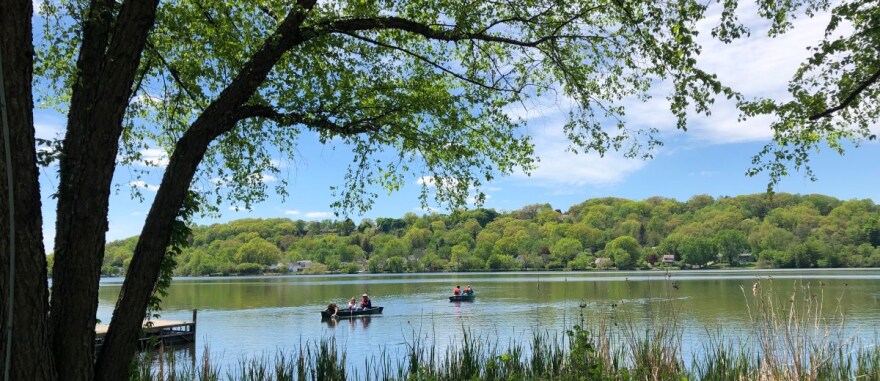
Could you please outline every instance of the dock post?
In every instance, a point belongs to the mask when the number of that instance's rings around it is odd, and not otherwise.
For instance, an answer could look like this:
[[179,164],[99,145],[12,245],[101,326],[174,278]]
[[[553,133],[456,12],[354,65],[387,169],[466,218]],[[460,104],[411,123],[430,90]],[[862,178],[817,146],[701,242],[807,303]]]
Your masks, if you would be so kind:
[[191,328],[192,332],[193,341],[197,340],[195,334],[196,336],[197,309],[193,309],[192,320],[193,323]]
[[193,323],[191,328],[192,332],[192,343],[190,346],[190,353],[192,364],[193,369],[196,369],[197,362],[196,359],[196,354],[195,345],[197,338],[196,339],[197,313],[197,309],[193,309],[193,313],[192,320]]

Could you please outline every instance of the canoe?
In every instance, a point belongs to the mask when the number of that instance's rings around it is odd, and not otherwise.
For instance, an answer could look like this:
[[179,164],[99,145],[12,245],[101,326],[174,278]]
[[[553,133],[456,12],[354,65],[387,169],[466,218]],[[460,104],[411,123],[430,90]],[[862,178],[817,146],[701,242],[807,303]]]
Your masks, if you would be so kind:
[[461,301],[474,301],[475,297],[475,294],[470,294],[468,295],[464,295],[450,296],[449,299],[450,302]]
[[[368,309],[362,310],[350,310],[346,308],[340,308],[335,316],[338,318],[346,318],[366,315],[370,315],[381,314],[384,308],[385,307],[373,307]],[[333,314],[325,310],[321,311],[321,315],[322,319],[330,319]]]

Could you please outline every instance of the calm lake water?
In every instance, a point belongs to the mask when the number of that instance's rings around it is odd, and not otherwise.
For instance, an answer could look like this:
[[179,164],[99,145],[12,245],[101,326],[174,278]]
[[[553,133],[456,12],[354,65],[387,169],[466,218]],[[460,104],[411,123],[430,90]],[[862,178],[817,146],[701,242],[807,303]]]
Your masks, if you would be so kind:
[[[512,341],[528,343],[534,332],[560,333],[578,321],[581,310],[589,322],[623,322],[641,324],[663,314],[671,307],[675,312],[675,320],[681,329],[684,353],[698,351],[709,332],[731,338],[744,336],[751,326],[749,303],[753,304],[752,289],[757,281],[766,289],[771,287],[783,301],[793,292],[808,287],[809,293],[825,299],[821,306],[828,316],[844,315],[846,335],[856,335],[874,342],[880,317],[880,270],[808,270],[625,272],[454,273],[201,278],[175,278],[163,305],[162,319],[190,320],[194,309],[198,309],[197,344],[186,356],[201,356],[204,346],[209,345],[212,358],[224,367],[235,364],[243,357],[273,356],[279,349],[289,354],[302,344],[333,336],[354,364],[363,364],[363,359],[383,353],[402,356],[416,335],[442,349],[460,342],[462,330],[467,328],[476,336],[496,342],[503,347]],[[319,311],[332,302],[347,306],[347,299],[365,293],[371,294],[374,305],[386,307],[382,315],[330,323],[321,321]],[[102,280],[98,318],[108,323],[123,280],[111,278]],[[455,285],[471,284],[478,295],[473,302],[449,302],[448,297]]]

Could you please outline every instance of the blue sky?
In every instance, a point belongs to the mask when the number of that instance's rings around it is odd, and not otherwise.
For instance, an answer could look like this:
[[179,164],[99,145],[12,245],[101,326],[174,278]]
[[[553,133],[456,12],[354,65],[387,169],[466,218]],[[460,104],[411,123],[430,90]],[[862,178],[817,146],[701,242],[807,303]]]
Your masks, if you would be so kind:
[[[555,208],[565,210],[572,205],[596,197],[618,197],[639,200],[654,196],[669,197],[684,201],[695,195],[730,196],[765,192],[768,180],[765,174],[750,178],[745,175],[751,159],[770,139],[769,119],[760,118],[742,122],[737,121],[738,112],[729,104],[716,104],[711,117],[696,116],[690,119],[687,132],[677,130],[665,97],[665,83],[661,85],[648,103],[628,103],[626,123],[632,128],[657,128],[664,143],[650,160],[628,159],[613,153],[601,158],[593,154],[574,155],[565,151],[567,143],[560,132],[569,108],[563,99],[538,99],[521,109],[509,109],[510,113],[527,120],[526,131],[533,136],[540,162],[530,176],[520,173],[497,179],[482,190],[488,195],[484,206],[501,210],[515,210],[527,204],[549,203]],[[777,39],[766,38],[760,21],[753,18],[754,10],[744,6],[742,19],[752,27],[752,37],[729,45],[705,40],[701,66],[748,96],[786,99],[786,82],[807,55],[806,47],[820,41],[828,16],[796,21],[794,31]],[[332,218],[330,187],[341,184],[350,157],[343,147],[322,146],[307,134],[300,139],[300,158],[282,167],[282,174],[289,182],[289,196],[285,201],[275,196],[249,210],[237,210],[231,205],[221,205],[222,217],[197,219],[198,224],[210,224],[242,218],[265,218],[284,217],[307,220]],[[880,201],[880,142],[865,142],[860,148],[850,147],[843,157],[827,149],[813,155],[813,167],[819,181],[812,182],[801,173],[793,173],[776,187],[778,192],[827,194],[841,199],[866,198]],[[132,200],[128,188],[135,180],[129,168],[118,168],[113,181],[120,188],[111,198],[107,241],[125,238],[139,233],[161,175],[161,167],[138,184],[146,198],[143,202]],[[426,213],[418,199],[420,176],[414,176],[403,189],[390,195],[382,192],[371,210],[363,215],[352,215],[353,219],[402,216],[405,212]],[[41,172],[44,230],[47,251],[51,251],[54,237],[55,203],[49,196],[58,185],[57,168],[43,168]],[[52,111],[38,110],[35,114],[36,135],[42,139],[63,136],[65,117]],[[143,153],[160,161],[164,155],[158,150],[148,150]],[[267,176],[264,180],[271,186],[279,179]]]

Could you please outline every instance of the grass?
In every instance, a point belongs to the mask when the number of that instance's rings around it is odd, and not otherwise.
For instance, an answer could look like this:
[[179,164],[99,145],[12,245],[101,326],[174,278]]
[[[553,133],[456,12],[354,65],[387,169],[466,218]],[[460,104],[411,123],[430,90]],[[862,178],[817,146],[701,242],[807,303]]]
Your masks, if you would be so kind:
[[413,381],[516,380],[603,381],[718,380],[745,381],[880,380],[880,352],[875,343],[869,343],[844,335],[845,314],[836,307],[827,310],[823,289],[797,283],[790,292],[775,291],[772,280],[759,280],[752,289],[743,291],[751,322],[751,332],[743,337],[727,338],[719,331],[706,333],[707,339],[686,364],[682,352],[682,330],[678,325],[680,311],[671,303],[646,323],[638,324],[624,316],[600,321],[586,328],[583,317],[566,332],[536,334],[525,344],[513,342],[503,346],[464,330],[460,344],[438,351],[436,345],[417,337],[408,342],[404,356],[393,356],[382,350],[355,371],[333,339],[303,344],[294,352],[243,359],[232,369],[224,371],[212,365],[207,348],[197,364],[177,364],[174,356],[165,355],[160,367],[152,360],[156,354],[145,354],[132,364],[131,380],[189,381],[302,380],[390,380]]

